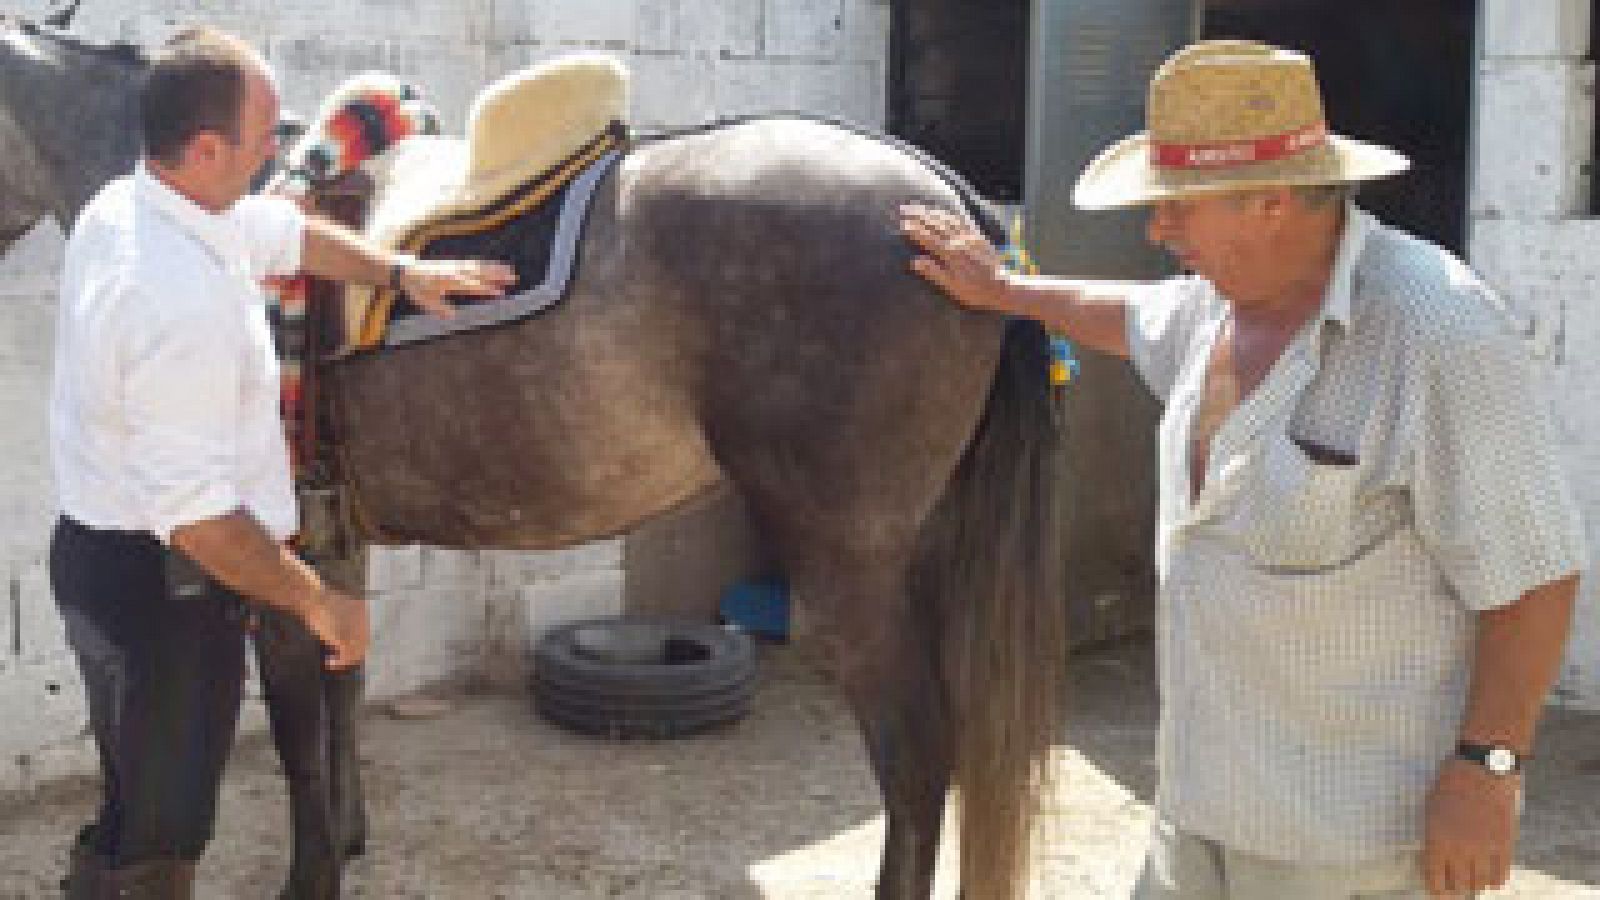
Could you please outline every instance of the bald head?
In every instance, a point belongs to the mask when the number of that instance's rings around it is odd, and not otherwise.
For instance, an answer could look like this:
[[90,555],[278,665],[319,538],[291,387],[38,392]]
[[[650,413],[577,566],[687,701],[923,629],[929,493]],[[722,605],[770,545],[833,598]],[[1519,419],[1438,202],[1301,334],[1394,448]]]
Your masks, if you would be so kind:
[[248,95],[262,82],[275,93],[270,70],[257,52],[242,40],[214,29],[196,28],[182,31],[165,44],[152,61],[141,88],[140,103],[145,156],[169,166],[181,165],[184,148],[198,135],[210,131],[236,143],[240,138],[241,117]]

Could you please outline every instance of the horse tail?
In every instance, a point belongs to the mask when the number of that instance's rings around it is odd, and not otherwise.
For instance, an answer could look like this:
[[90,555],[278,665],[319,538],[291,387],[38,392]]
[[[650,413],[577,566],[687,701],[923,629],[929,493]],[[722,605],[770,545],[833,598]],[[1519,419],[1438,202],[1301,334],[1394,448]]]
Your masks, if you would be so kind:
[[1047,334],[1035,322],[1010,322],[985,409],[965,453],[923,531],[912,582],[916,609],[929,611],[930,640],[937,649],[953,733],[949,745],[959,806],[962,884],[969,900],[1007,900],[1022,895],[1043,802],[1052,790],[1052,747],[1060,738],[1066,662],[1066,610],[1062,588],[1060,486],[1065,473],[1059,410],[1049,376],[1050,352]]

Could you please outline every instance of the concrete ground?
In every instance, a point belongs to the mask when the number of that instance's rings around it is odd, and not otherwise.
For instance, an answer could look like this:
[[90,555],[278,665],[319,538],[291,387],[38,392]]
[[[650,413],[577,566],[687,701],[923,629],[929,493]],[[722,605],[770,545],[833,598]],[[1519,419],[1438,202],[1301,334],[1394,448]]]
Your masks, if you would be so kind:
[[[752,716],[729,732],[672,743],[606,743],[565,734],[537,719],[522,696],[461,694],[446,715],[418,722],[372,715],[365,732],[366,779],[375,829],[370,854],[352,865],[347,896],[376,898],[549,898],[850,900],[870,897],[882,829],[875,793],[856,733],[836,693],[790,648],[767,650],[765,682]],[[1054,812],[1039,871],[1039,898],[1126,897],[1143,853],[1154,773],[1151,758],[1155,710],[1148,642],[1133,641],[1081,654],[1074,664],[1076,700],[1064,768],[1066,789]],[[1600,716],[1554,711],[1546,723],[1538,764],[1532,770],[1520,868],[1500,898],[1600,898]],[[206,898],[274,897],[286,864],[286,804],[269,745],[258,735],[241,741],[230,770],[214,847],[201,869],[199,895]],[[0,898],[53,897],[67,837],[92,804],[92,784],[59,784],[28,798],[0,798]]]

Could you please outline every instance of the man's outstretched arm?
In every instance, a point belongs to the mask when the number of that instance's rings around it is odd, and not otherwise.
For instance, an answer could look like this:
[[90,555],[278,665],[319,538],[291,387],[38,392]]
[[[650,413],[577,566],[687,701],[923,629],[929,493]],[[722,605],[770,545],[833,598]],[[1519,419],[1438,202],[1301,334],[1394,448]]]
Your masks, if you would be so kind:
[[1131,282],[1077,281],[1017,274],[1009,272],[992,244],[968,223],[947,211],[912,205],[901,209],[902,232],[924,253],[912,260],[912,269],[969,309],[1002,313],[1036,320],[1054,332],[1097,351],[1123,358],[1128,357],[1127,314],[1133,292],[1143,285]]

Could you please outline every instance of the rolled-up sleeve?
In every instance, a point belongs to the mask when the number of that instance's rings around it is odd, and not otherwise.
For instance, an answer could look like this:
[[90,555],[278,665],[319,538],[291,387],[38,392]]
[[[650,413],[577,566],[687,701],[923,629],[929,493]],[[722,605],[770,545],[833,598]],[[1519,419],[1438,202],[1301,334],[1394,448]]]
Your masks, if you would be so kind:
[[1178,278],[1142,286],[1132,291],[1126,317],[1126,328],[1130,362],[1152,393],[1165,404],[1172,392],[1182,364],[1191,347],[1196,331],[1207,312],[1198,283],[1194,279]]
[[1414,501],[1419,533],[1465,607],[1480,611],[1508,606],[1530,590],[1586,568],[1586,543],[1577,507],[1562,466],[1547,397],[1532,359],[1521,339],[1507,333],[1476,336],[1460,345],[1436,349],[1427,359],[1415,450]]
[[292,202],[283,197],[272,195],[248,195],[237,202],[228,213],[244,239],[253,279],[293,275],[300,267],[304,236],[305,216]]
[[[238,420],[241,355],[221,325],[174,308],[157,314],[129,340],[121,385],[127,433],[129,488],[149,530],[166,543],[179,527],[239,510],[243,504],[235,486],[241,424]],[[140,304],[145,309],[156,308],[153,302]]]

